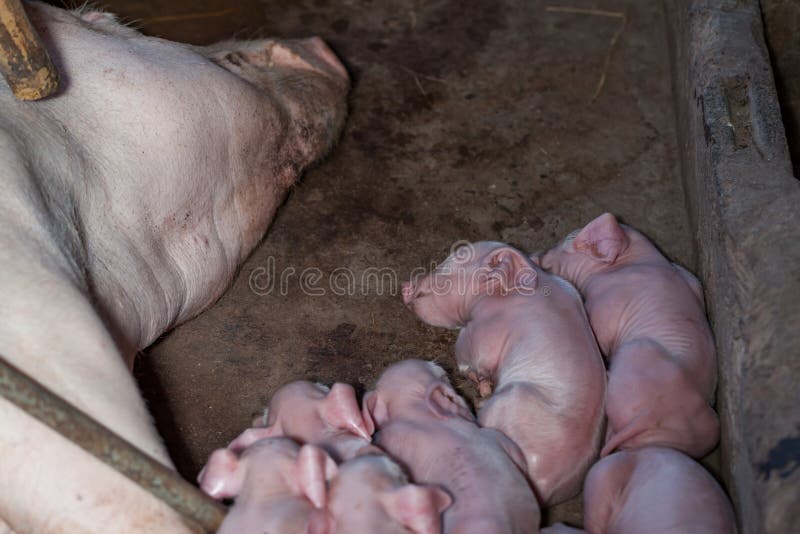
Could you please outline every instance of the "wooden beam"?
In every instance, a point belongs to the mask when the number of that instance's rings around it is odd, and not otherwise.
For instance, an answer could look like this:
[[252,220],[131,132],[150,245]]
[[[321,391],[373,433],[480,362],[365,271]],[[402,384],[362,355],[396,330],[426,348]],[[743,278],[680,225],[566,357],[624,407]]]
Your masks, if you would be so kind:
[[58,74],[40,38],[31,24],[19,0],[0,0],[0,71],[16,97],[22,100],[39,100],[52,94],[57,90],[59,79]]
[[722,466],[726,485],[733,498],[742,532],[793,532],[800,524],[800,183],[793,177],[768,54],[764,41],[758,0],[664,0],[668,15],[683,176],[689,209],[698,248],[701,274],[719,355],[720,378],[717,398],[722,427]]

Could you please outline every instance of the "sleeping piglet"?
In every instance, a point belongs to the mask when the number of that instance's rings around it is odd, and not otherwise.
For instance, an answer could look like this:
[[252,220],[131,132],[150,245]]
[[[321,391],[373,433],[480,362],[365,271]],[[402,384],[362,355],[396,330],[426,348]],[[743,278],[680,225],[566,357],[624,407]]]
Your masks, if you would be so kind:
[[439,484],[452,494],[454,504],[444,512],[443,532],[452,534],[523,533],[538,531],[540,511],[535,497],[519,467],[526,462],[517,446],[497,430],[479,428],[464,400],[453,390],[443,369],[433,363],[419,360],[406,360],[389,367],[381,376],[374,390],[367,393],[363,401],[365,413],[378,430],[375,436],[375,443],[402,463],[416,482]]
[[584,296],[586,309],[601,349],[609,361],[609,379],[606,406],[608,426],[603,456],[617,449],[629,449],[648,445],[669,446],[700,458],[712,449],[718,440],[719,430],[717,417],[712,408],[716,379],[716,360],[713,338],[705,315],[702,289],[697,279],[683,268],[667,260],[647,238],[633,228],[619,224],[613,215],[605,213],[571,235],[541,258],[542,266],[571,281]]
[[[595,464],[589,472],[584,487],[584,528],[588,533],[626,534],[654,533],[665,534],[736,534],[734,514],[729,500],[713,477],[699,464],[684,454],[671,448],[646,447],[639,449],[614,453]],[[582,531],[557,525],[542,531],[548,534],[564,534]]]
[[363,419],[362,413],[353,388],[350,384],[336,383],[330,388],[321,384],[304,381],[295,381],[280,388],[273,396],[264,416],[254,421],[255,425],[266,424],[267,428],[253,428],[246,431],[243,435],[250,435],[250,439],[277,436],[288,436],[299,442],[314,444],[326,450],[338,463],[354,457],[361,451],[366,452],[371,449],[371,433]]
[[493,395],[481,405],[478,416],[481,425],[500,430],[517,444],[525,455],[528,475],[542,504],[556,504],[577,493],[591,462],[596,458],[602,436],[606,377],[604,365],[579,294],[568,282],[541,269],[520,251],[503,243],[479,242],[459,247],[427,277],[403,285],[403,301],[420,319],[434,326],[460,329],[455,351],[458,367],[477,383],[482,396]]
[[401,534],[441,534],[441,514],[452,502],[450,495],[438,486],[414,484],[409,483],[400,466],[384,454],[368,453],[341,464],[337,475],[331,480],[327,508],[316,512],[313,520],[314,534],[358,534],[362,533]]
[[251,444],[248,439],[239,440],[237,447],[218,449],[213,453],[198,477],[201,489],[216,499],[236,498],[218,532],[222,534],[239,534],[273,532],[289,534],[313,532],[311,528],[312,512],[326,505],[327,483],[337,472],[337,465],[323,450],[312,445],[301,446],[289,438],[267,438],[255,440]]

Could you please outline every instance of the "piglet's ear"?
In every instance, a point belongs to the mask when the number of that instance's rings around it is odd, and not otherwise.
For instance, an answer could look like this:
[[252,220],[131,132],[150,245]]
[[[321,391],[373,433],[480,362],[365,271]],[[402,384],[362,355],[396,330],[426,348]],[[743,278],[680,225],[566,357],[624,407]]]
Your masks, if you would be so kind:
[[576,236],[573,243],[574,249],[605,263],[613,264],[618,256],[627,248],[629,241],[624,231],[612,214],[605,213],[585,226]]
[[437,381],[429,385],[426,394],[426,402],[430,411],[440,418],[446,418],[456,416],[472,421],[474,417],[463,398],[450,386],[442,381]]
[[322,419],[335,428],[347,430],[367,440],[371,440],[372,431],[368,426],[356,399],[355,390],[351,385],[342,383],[335,383],[326,397],[322,406]]
[[438,486],[409,484],[400,488],[384,494],[380,498],[388,515],[393,519],[416,534],[439,534],[441,530],[441,515],[452,503],[452,499],[448,493]]
[[311,445],[303,445],[298,453],[295,465],[294,478],[297,482],[300,492],[308,498],[316,508],[321,508],[326,505],[327,495],[327,481],[333,478],[338,472],[338,467],[332,458],[321,448]]
[[280,428],[277,424],[267,428],[261,427],[251,428],[247,429],[243,432],[229,444],[227,448],[234,453],[239,454],[256,442],[266,438],[274,437],[282,435]]
[[198,476],[198,481],[201,489],[210,496],[216,499],[232,498],[238,496],[244,483],[245,469],[239,461],[238,455],[228,449],[217,449],[210,457],[207,463]]
[[495,250],[486,258],[484,267],[488,270],[487,291],[535,290],[538,284],[538,278],[537,273],[529,257],[512,247],[503,247]]
[[362,400],[362,414],[367,431],[371,435],[380,427],[384,424],[388,418],[388,411],[385,403],[376,390],[366,392]]

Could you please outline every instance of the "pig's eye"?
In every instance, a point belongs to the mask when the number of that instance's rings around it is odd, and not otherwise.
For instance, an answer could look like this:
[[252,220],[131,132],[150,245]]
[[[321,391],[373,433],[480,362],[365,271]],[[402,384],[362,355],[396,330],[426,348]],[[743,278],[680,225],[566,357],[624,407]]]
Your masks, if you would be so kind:
[[424,291],[420,289],[418,289],[415,294],[415,298],[417,299],[431,295],[430,294],[430,292]]

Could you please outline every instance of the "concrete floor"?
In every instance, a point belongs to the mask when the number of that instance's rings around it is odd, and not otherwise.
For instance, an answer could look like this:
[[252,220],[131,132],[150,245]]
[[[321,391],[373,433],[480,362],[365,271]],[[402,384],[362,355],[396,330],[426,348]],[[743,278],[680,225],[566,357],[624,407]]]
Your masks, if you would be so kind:
[[[306,174],[288,198],[263,243],[246,262],[231,289],[212,309],[166,336],[137,359],[136,374],[181,473],[192,480],[213,448],[222,446],[246,427],[280,385],[295,379],[350,382],[363,392],[389,363],[409,357],[432,358],[452,368],[454,333],[424,326],[403,307],[395,284],[356,286],[354,293],[338,295],[330,290],[331,275],[349,268],[359,283],[367,268],[381,268],[402,282],[413,270],[444,258],[452,241],[488,239],[508,241],[530,251],[541,249],[603,211],[612,211],[651,236],[672,259],[694,268],[694,254],[677,166],[676,139],[663,13],[660,2],[556,0],[481,1],[345,0],[269,1],[251,0],[235,3],[213,1],[118,0],[104,3],[127,20],[137,20],[144,33],[201,44],[228,37],[321,35],[346,62],[354,80],[350,117],[339,145],[327,160]],[[592,101],[614,33],[621,28],[622,19],[595,14],[547,11],[553,5],[621,11],[628,18],[608,63],[606,82],[597,99]],[[295,276],[267,296],[251,289],[250,279],[264,287],[263,272],[273,265],[275,276],[294,267]],[[310,285],[325,289],[319,297],[304,291],[297,277],[305,268],[317,268],[323,277]],[[575,499],[549,516],[580,523],[580,503]]]

